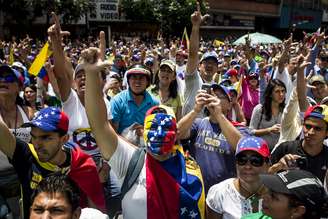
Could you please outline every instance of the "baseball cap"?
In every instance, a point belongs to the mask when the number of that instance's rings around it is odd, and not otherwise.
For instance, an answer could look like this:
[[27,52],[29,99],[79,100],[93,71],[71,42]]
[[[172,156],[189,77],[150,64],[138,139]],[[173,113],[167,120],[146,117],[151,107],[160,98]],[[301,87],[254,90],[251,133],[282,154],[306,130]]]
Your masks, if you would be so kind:
[[201,62],[202,62],[209,59],[214,59],[218,64],[218,56],[216,52],[215,51],[212,51],[204,53],[200,61]]
[[0,74],[4,72],[7,72],[13,74],[17,79],[20,85],[23,85],[24,83],[24,76],[17,70],[12,68],[8,65],[4,64],[5,65],[0,65]]
[[231,80],[227,79],[223,79],[219,84],[222,86],[228,87],[233,85],[232,84]]
[[326,105],[316,105],[312,106],[309,106],[304,115],[304,119],[307,119],[309,117],[313,117],[324,120],[327,124],[328,122],[328,106]]
[[238,76],[238,71],[235,69],[229,69],[226,73],[229,77],[234,76]]
[[303,170],[294,169],[292,170],[285,171],[275,174],[266,174],[260,175],[261,180],[266,187],[275,192],[280,193],[291,195],[295,195],[306,207],[312,208],[316,208],[321,206],[324,202],[326,198],[326,193],[322,184],[320,180],[311,173]]
[[140,55],[138,54],[134,54],[131,59],[131,60],[136,62],[140,61]]
[[48,108],[41,109],[34,117],[31,121],[23,124],[22,127],[35,127],[39,128],[44,131],[49,132],[51,132],[62,131],[66,133],[68,130],[69,123],[69,119],[67,115],[62,111],[58,108],[54,107],[46,107]]
[[135,65],[133,67],[126,71],[126,75],[128,79],[132,75],[145,75],[148,79],[149,81],[151,78],[151,74],[149,70],[144,66],[139,64]]
[[175,63],[171,60],[163,60],[160,64],[160,69],[161,67],[166,65],[167,66],[174,72],[175,72],[176,68]]
[[235,155],[237,155],[242,152],[245,151],[254,151],[256,152],[265,158],[269,158],[270,157],[270,153],[269,148],[267,142],[263,139],[258,137],[252,136],[248,136],[240,139],[237,145]]
[[319,82],[325,84],[326,83],[324,77],[321,75],[317,74],[313,76],[312,76],[309,81],[309,84],[312,85],[314,84],[312,83]]
[[15,61],[17,62],[13,62],[13,65],[12,63],[11,67],[15,67],[19,68],[23,70],[24,73],[25,71],[26,73],[27,69],[21,62]]
[[83,66],[80,62],[80,64],[78,64],[75,68],[73,76],[73,79],[75,79],[76,74],[80,71],[84,70]]
[[234,59],[232,61],[231,59],[230,65],[233,66],[237,65],[238,63],[238,61]]
[[147,65],[153,65],[154,63],[154,58],[150,56],[148,57],[146,57],[145,61],[144,59],[144,64]]
[[230,102],[231,100],[230,93],[228,88],[222,85],[216,83],[212,83],[214,84],[211,84],[211,88],[214,90],[215,89],[219,89],[224,92],[224,93],[227,97]]
[[255,72],[250,72],[248,76],[247,74],[247,79],[251,79],[255,78],[258,79],[259,78],[259,74]]

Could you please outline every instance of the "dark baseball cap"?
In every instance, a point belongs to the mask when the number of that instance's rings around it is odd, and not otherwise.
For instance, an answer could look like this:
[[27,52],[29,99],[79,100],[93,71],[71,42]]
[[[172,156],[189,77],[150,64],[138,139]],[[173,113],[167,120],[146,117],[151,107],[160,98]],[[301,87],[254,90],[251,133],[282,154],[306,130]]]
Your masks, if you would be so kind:
[[305,206],[312,209],[317,208],[322,206],[325,201],[327,197],[323,186],[321,182],[318,178],[308,171],[300,170],[294,169],[296,170],[291,170],[285,171],[275,174],[268,174],[260,175],[261,180],[266,187],[275,192],[289,195],[293,195],[297,197]]

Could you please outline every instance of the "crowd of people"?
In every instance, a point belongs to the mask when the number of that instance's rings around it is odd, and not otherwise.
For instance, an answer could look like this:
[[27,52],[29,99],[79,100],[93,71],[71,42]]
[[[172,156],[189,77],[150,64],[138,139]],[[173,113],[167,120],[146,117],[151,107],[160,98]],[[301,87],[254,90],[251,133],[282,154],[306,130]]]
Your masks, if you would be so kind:
[[30,75],[28,70],[45,43],[28,38],[18,41],[14,37],[11,42],[0,41],[0,218],[128,218],[206,218],[210,219],[265,218],[282,219],[323,218],[328,217],[328,111],[328,50],[325,33],[320,31],[305,35],[302,41],[295,41],[292,35],[281,44],[253,44],[251,39],[246,37],[244,45],[233,45],[228,42],[219,46],[200,40],[200,28],[205,18],[198,8],[191,16],[192,27],[189,46],[173,40],[166,44],[161,38],[149,43],[138,39],[113,41],[106,47],[105,33],[101,31],[96,39],[69,41],[69,33],[62,30],[58,17],[53,12],[52,17],[54,24],[48,28],[48,41],[51,54],[42,68],[46,71],[46,77],[37,77]]

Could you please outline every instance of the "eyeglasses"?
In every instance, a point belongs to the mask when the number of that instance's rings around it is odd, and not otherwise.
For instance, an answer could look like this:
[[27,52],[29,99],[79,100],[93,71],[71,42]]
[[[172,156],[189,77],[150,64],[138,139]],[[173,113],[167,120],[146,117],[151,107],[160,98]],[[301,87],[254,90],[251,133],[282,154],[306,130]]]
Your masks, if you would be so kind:
[[241,166],[246,165],[249,160],[251,164],[251,165],[257,167],[263,166],[264,162],[268,162],[268,159],[261,156],[254,155],[250,156],[242,155],[237,155],[236,158],[237,164]]
[[14,75],[10,74],[8,75],[3,75],[5,76],[1,75],[0,76],[0,81],[3,81],[7,83],[12,83],[17,81],[17,79]]

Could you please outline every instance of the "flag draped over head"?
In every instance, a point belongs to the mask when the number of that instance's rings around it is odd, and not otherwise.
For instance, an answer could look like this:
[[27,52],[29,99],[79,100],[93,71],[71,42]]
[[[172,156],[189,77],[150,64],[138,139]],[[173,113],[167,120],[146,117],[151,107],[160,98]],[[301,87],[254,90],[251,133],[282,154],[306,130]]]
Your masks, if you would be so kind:
[[185,218],[204,218],[205,197],[201,173],[198,165],[194,162],[188,161],[181,152],[181,149],[176,152],[177,154],[167,160],[160,162],[154,159],[151,155],[147,155],[146,164],[146,177],[147,199],[147,219],[161,219],[168,218],[172,219]]
[[[38,76],[40,72],[45,63],[50,56],[51,56],[52,52],[49,48],[49,45],[47,41],[34,60],[31,66],[28,71],[31,75],[36,76]],[[41,73],[45,73],[43,72],[41,72]]]
[[183,45],[184,49],[188,49],[189,52],[189,39],[186,27],[184,29],[183,35],[181,40],[181,44],[180,47],[182,47]]

